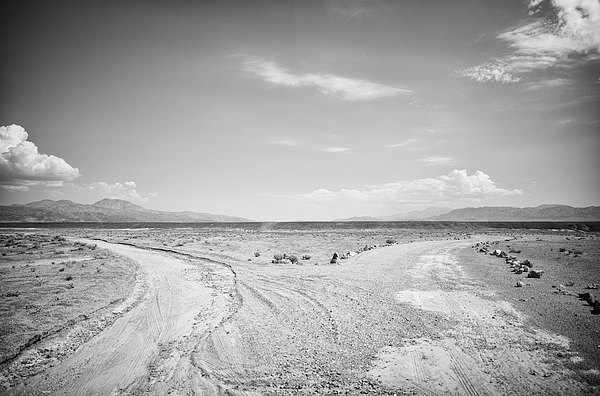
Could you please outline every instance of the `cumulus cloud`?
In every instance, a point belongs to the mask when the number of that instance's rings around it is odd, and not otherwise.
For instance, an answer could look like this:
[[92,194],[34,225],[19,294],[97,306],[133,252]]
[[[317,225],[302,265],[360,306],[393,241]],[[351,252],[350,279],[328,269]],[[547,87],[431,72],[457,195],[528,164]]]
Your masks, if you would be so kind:
[[329,74],[295,74],[280,66],[274,62],[256,58],[246,58],[244,65],[244,70],[250,74],[274,85],[295,88],[311,87],[316,89],[324,95],[331,95],[344,100],[353,101],[359,101],[372,100],[386,97],[390,97],[412,93],[410,90],[392,87],[364,80],[342,77]]
[[497,34],[498,38],[508,44],[512,53],[481,65],[456,71],[455,75],[470,78],[479,82],[490,82],[513,83],[523,80],[518,76],[530,72],[560,65],[565,66],[600,59],[600,2],[596,0],[529,0],[530,15],[535,19],[522,26],[514,27]]
[[453,157],[439,156],[435,157],[430,157],[421,159],[420,161],[425,163],[425,164],[430,166],[437,165],[452,165],[456,164],[460,162],[457,158]]
[[476,171],[473,175],[468,175],[466,170],[454,170],[448,174],[436,177],[367,186],[360,190],[343,189],[339,191],[332,191],[325,189],[319,189],[310,193],[298,195],[295,198],[301,201],[320,204],[339,202],[370,204],[413,203],[441,203],[464,199],[469,200],[479,200],[486,197],[522,195],[523,191],[518,189],[510,190],[498,188],[488,175],[480,171]]
[[36,145],[27,140],[28,135],[24,128],[18,125],[0,126],[0,183],[4,185],[28,186],[26,185],[45,183],[51,186],[53,183],[72,180],[80,176],[79,170],[73,167],[61,158],[52,155],[40,154]]

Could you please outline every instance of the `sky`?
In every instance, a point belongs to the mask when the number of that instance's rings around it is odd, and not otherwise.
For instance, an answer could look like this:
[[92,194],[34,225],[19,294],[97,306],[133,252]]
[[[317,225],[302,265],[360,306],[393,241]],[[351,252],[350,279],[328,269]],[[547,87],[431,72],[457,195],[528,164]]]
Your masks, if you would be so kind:
[[431,207],[530,206],[560,204],[583,207],[600,203],[600,0],[410,0],[84,1],[53,1],[3,0],[0,38],[0,205],[64,199],[87,204],[106,198],[125,199],[149,209],[223,214],[264,221],[328,220],[359,216],[386,216]]

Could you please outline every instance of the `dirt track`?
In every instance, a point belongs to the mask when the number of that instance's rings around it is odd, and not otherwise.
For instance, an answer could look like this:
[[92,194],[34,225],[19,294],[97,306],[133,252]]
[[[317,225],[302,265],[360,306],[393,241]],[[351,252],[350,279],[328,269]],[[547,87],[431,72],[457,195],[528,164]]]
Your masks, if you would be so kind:
[[524,317],[507,302],[497,300],[481,281],[468,277],[453,256],[455,249],[469,246],[473,241],[429,241],[391,246],[362,253],[338,265],[298,266],[275,264],[262,265],[230,262],[231,267],[171,254],[103,243],[98,245],[136,260],[146,275],[146,287],[138,293],[139,300],[110,327],[79,349],[71,358],[33,378],[11,392],[17,394],[239,394],[417,394],[432,395],[581,394],[594,392],[574,380],[557,353],[565,359],[576,358],[568,349],[568,340],[527,326]]

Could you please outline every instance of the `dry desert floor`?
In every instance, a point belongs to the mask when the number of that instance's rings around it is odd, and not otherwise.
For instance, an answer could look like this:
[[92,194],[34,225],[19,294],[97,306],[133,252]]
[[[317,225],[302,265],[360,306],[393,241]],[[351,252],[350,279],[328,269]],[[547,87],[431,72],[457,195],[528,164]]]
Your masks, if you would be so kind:
[[[17,395],[353,395],[357,394],[412,395],[600,395],[600,318],[580,295],[587,292],[596,298],[600,281],[600,236],[592,232],[536,230],[503,230],[475,231],[383,229],[305,230],[167,229],[5,229],[0,232],[0,394]],[[532,269],[545,271],[541,278],[527,278],[527,273],[514,273],[504,259],[488,254],[496,249],[532,263]],[[336,263],[329,262],[336,251],[340,257]],[[287,257],[274,263],[276,254]]]

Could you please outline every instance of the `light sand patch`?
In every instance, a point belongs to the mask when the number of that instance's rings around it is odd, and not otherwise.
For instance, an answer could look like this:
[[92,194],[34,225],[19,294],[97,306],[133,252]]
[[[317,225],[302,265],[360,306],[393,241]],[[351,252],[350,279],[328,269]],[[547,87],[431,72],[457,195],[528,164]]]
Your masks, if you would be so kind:
[[429,311],[468,317],[479,320],[487,320],[498,314],[507,314],[515,318],[520,322],[524,321],[522,317],[507,301],[494,301],[481,298],[472,292],[464,291],[420,290],[404,290],[396,293],[395,298],[402,303],[407,303],[417,308]]
[[400,348],[388,347],[383,350],[374,368],[369,374],[388,386],[406,389],[415,389],[418,393],[428,395],[480,395],[493,394],[487,385],[492,379],[480,369],[480,363],[472,359],[458,348],[451,339],[438,340],[420,339],[414,339],[408,345]]

